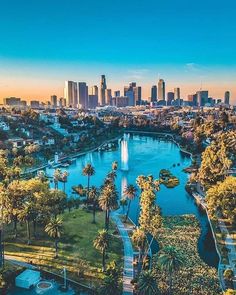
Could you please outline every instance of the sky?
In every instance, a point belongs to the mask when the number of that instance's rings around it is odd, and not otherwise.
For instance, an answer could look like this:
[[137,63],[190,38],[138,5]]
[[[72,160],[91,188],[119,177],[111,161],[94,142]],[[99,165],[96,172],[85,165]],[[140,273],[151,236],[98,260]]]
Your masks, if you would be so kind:
[[0,0],[0,98],[11,96],[21,97],[28,100],[32,99],[49,100],[51,94],[63,96],[64,80],[85,81],[90,86],[99,83],[101,74],[106,74],[108,87],[117,90],[132,81],[136,81],[143,89],[143,98],[149,97],[151,85],[157,84],[158,78],[163,78],[166,82],[167,91],[171,91],[175,87],[181,87],[182,98],[201,89],[208,89],[212,97],[219,98],[223,97],[226,90],[230,90],[232,99],[236,104],[236,0],[230,0],[144,0],[65,0]]

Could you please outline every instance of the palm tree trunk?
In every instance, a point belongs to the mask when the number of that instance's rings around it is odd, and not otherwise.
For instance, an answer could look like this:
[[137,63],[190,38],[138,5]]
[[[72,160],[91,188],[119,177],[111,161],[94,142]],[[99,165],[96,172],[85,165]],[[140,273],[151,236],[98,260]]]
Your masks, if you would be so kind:
[[55,258],[58,258],[58,241],[56,237],[55,242]]
[[103,250],[102,257],[102,270],[104,273],[105,269],[105,250]]
[[34,238],[36,238],[36,220],[33,220],[33,226]]
[[96,224],[94,223],[96,223],[95,217],[96,211],[96,207],[94,202],[93,207],[93,219],[92,223]]
[[30,240],[31,236],[30,231],[30,223],[28,219],[26,220],[27,234],[28,240],[27,244],[30,245]]
[[126,224],[128,217],[131,203],[131,199],[130,198],[127,211],[125,221],[124,221]]
[[172,293],[172,273],[170,270],[169,277],[169,295],[173,294]]
[[89,194],[90,180],[90,176],[88,176],[87,190],[87,202],[89,199]]
[[17,238],[17,217],[14,217],[14,237]]

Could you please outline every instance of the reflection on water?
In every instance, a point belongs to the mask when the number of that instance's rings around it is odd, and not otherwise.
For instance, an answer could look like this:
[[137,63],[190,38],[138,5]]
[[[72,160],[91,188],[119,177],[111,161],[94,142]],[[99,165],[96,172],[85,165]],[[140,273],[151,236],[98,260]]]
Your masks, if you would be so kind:
[[[198,245],[199,252],[202,259],[211,266],[218,266],[218,256],[216,252],[208,221],[205,213],[200,211],[193,199],[185,190],[185,186],[188,175],[182,170],[191,163],[189,156],[181,152],[177,146],[172,142],[157,136],[135,135],[131,134],[128,142],[129,156],[129,171],[123,171],[118,168],[116,184],[118,189],[122,197],[124,187],[128,184],[135,184],[137,176],[142,175],[147,175],[151,174],[158,179],[160,169],[170,169],[172,173],[178,177],[180,181],[180,185],[172,189],[161,186],[161,190],[157,194],[157,204],[161,207],[163,215],[195,214],[199,221],[201,226],[202,232]],[[95,167],[96,173],[91,179],[91,185],[100,186],[107,173],[111,170],[111,165],[113,161],[118,161],[121,169],[121,144],[116,151],[108,152],[94,152],[80,157],[67,169],[69,173],[68,181],[66,189],[68,196],[72,195],[71,186],[81,184],[86,186],[87,180],[81,173],[83,166],[90,162]],[[138,203],[138,198],[131,202],[130,217],[136,223],[139,210]],[[53,169],[48,169],[47,173],[53,175]]]

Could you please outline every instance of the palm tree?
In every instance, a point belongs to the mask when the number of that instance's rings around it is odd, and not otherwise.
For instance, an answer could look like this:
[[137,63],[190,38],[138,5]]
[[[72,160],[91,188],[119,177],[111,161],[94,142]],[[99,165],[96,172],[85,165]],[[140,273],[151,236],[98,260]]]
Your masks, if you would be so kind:
[[92,223],[94,223],[95,225],[96,221],[95,219],[96,209],[98,205],[99,192],[97,188],[94,186],[92,186],[90,192],[89,196],[89,200],[92,204],[93,208],[93,219]]
[[58,256],[58,240],[61,236],[62,232],[62,219],[58,217],[54,218],[51,218],[49,222],[45,227],[45,231],[49,236],[55,240],[55,258],[59,257]]
[[161,251],[159,256],[158,259],[158,264],[162,270],[164,270],[168,272],[169,276],[169,290],[168,294],[172,294],[172,287],[173,273],[179,269],[183,263],[182,257],[181,256],[178,250],[173,246],[167,246]]
[[125,189],[124,192],[124,196],[126,196],[129,200],[128,207],[125,220],[126,223],[128,218],[131,202],[134,198],[135,198],[137,190],[135,186],[131,184],[132,185],[128,185]]
[[102,190],[101,194],[99,198],[99,205],[102,210],[105,211],[105,228],[108,230],[109,227],[110,211],[116,209],[118,205],[117,201],[118,197],[118,194],[116,190],[114,185],[110,184],[107,184]]
[[109,275],[104,278],[102,285],[99,289],[99,294],[104,295],[111,295],[111,294],[115,295],[119,295],[120,293],[119,286],[117,278],[116,278],[111,275]]
[[159,294],[158,285],[157,287],[156,279],[153,274],[152,271],[149,270],[149,271],[142,272],[139,278],[138,283],[138,294],[141,295],[154,295]]
[[69,173],[66,171],[65,171],[61,174],[60,181],[63,182],[63,191],[65,192],[66,181],[67,182],[68,181],[68,177]]
[[89,193],[90,181],[90,177],[94,175],[95,174],[95,170],[93,166],[91,164],[87,164],[83,169],[82,173],[83,175],[88,177],[87,188],[87,202],[89,198]]
[[60,169],[56,169],[54,172],[53,176],[54,186],[55,189],[58,189],[58,184],[61,178],[61,170]]
[[104,229],[100,231],[99,230],[98,235],[93,242],[93,244],[95,248],[96,249],[102,253],[102,271],[105,271],[105,262],[106,252],[109,246],[109,235],[107,230]]

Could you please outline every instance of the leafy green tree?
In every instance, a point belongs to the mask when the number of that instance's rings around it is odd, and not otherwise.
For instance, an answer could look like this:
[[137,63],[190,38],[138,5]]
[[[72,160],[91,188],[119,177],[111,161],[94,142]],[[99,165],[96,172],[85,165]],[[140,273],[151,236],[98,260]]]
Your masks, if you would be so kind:
[[58,258],[58,241],[60,238],[62,234],[62,225],[63,223],[61,218],[57,217],[55,218],[51,218],[49,222],[45,227],[45,231],[49,236],[55,240],[55,258]]
[[222,182],[218,182],[217,184],[213,186],[207,191],[206,198],[208,209],[209,212],[212,217],[217,218],[217,214],[219,214],[228,219],[231,223],[235,223],[236,221],[236,177],[230,176],[229,176]]
[[224,295],[236,295],[236,290],[231,289],[227,289],[224,293]]
[[217,181],[223,181],[227,174],[227,172],[230,167],[232,163],[228,158],[225,145],[221,142],[220,146],[214,143],[209,146],[206,149],[202,154],[202,159],[201,166],[198,173],[198,178],[200,182],[204,187],[208,188],[213,185],[217,183]]
[[99,231],[97,236],[93,242],[94,248],[101,252],[102,256],[102,271],[105,271],[105,263],[106,251],[107,251],[109,246],[109,242],[110,238],[107,230],[103,229],[104,230]]

